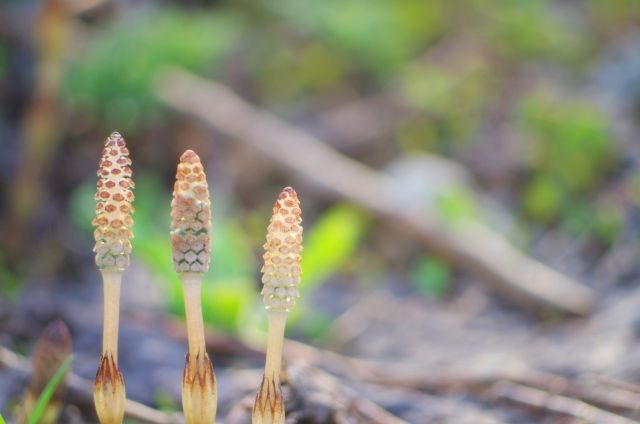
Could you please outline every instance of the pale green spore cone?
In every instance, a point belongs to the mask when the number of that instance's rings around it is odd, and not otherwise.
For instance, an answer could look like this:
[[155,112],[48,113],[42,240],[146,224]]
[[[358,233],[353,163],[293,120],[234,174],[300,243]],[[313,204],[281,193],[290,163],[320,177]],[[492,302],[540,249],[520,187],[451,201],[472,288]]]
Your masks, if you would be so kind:
[[301,256],[303,232],[300,203],[296,193],[291,187],[286,187],[279,196],[273,207],[273,213],[267,231],[266,242],[264,246],[265,252],[263,256],[264,262],[262,269],[263,275],[262,279],[263,287],[262,291],[263,301],[267,310],[279,312],[288,312],[294,306],[299,295],[299,288],[301,276]]
[[92,223],[95,229],[94,236],[96,242],[94,248],[96,265],[102,270],[113,270],[122,271],[128,267],[131,250],[131,244],[133,220],[132,215],[134,210],[132,204],[134,197],[133,191],[134,185],[132,179],[131,162],[124,138],[118,133],[114,131],[106,140],[97,174],[99,178],[97,184],[97,190],[95,195],[96,205],[96,216]]
[[187,150],[181,157],[177,169],[173,195],[171,215],[171,234],[173,262],[176,273],[203,273],[208,271],[210,260],[211,236],[211,206],[206,178],[203,167],[197,154],[191,150]]

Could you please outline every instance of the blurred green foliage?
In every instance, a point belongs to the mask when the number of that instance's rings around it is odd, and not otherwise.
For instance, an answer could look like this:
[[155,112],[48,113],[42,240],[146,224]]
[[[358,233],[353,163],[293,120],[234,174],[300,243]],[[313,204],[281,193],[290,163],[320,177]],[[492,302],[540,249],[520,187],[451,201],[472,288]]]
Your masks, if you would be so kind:
[[0,42],[0,81],[4,76],[4,74],[7,66],[8,58],[8,49],[4,42]]
[[416,291],[419,293],[429,297],[434,297],[438,298],[443,296],[449,288],[451,279],[451,269],[446,263],[437,258],[425,256],[418,261],[411,273],[411,280]]
[[595,213],[594,223],[594,227],[593,231],[596,237],[603,242],[608,245],[612,244],[620,235],[624,228],[624,216],[622,211],[618,207],[604,203],[602,203],[597,205]]
[[480,60],[471,58],[459,69],[452,69],[434,64],[428,65],[424,64],[408,66],[400,76],[401,92],[409,104],[424,112],[428,119],[409,119],[399,133],[399,140],[402,146],[410,146],[417,150],[424,150],[450,154],[464,147],[471,139],[481,123],[483,117],[482,112],[489,102],[494,85],[488,67]]
[[572,64],[579,60],[584,53],[584,34],[579,32],[581,28],[566,19],[552,7],[552,2],[545,0],[481,1],[476,2],[487,17],[489,24],[485,30],[491,46],[506,59],[527,61],[541,58],[552,59],[567,64]]
[[9,297],[13,297],[18,294],[20,285],[20,278],[11,271],[6,261],[1,250],[0,253],[0,281],[2,282],[2,286],[0,288],[0,293],[5,296]]
[[85,47],[86,53],[76,56],[66,75],[65,86],[65,97],[71,101],[74,107],[108,128],[116,127],[126,131],[138,128],[158,115],[160,108],[152,93],[152,87],[158,74],[166,66],[174,65],[196,72],[213,71],[221,66],[223,57],[232,48],[238,37],[242,22],[234,15],[159,8],[128,16],[102,31],[98,31]]
[[377,77],[387,76],[408,61],[428,43],[436,39],[443,32],[446,21],[443,16],[447,2],[443,0],[430,1],[414,0],[370,0],[365,2],[358,0],[328,0],[320,2],[311,0],[280,0],[269,3],[269,7],[296,27],[301,33],[317,37],[328,42],[331,48],[348,55],[351,60],[361,67],[369,70]]
[[339,204],[324,212],[305,235],[305,245],[302,257],[302,267],[303,271],[301,288],[306,291],[325,281],[330,276],[336,272],[355,252],[362,237],[368,229],[370,221],[370,215],[361,209],[345,204]]
[[160,389],[155,392],[154,397],[155,404],[157,409],[161,411],[168,412],[180,412],[180,407],[177,403],[173,395],[169,392],[163,389]]
[[305,302],[309,299],[312,290],[340,270],[356,252],[363,237],[370,227],[371,217],[366,211],[345,203],[334,206],[323,213],[305,233],[304,249],[302,255],[302,268],[301,297],[298,301],[299,305],[290,312],[289,322],[296,326],[297,330],[312,338],[322,337],[331,324],[331,318],[323,312],[304,307]]
[[593,105],[584,101],[562,99],[549,94],[534,94],[523,98],[520,111],[526,130],[534,139],[529,159],[531,168],[536,172],[547,175],[571,193],[579,193],[593,188],[612,167],[615,163],[615,146],[609,130],[609,125],[604,115]]
[[441,219],[447,223],[455,225],[464,221],[477,220],[480,216],[480,212],[473,194],[467,189],[460,187],[461,188],[452,189],[439,195],[436,201],[436,209]]
[[564,189],[558,185],[555,179],[543,173],[540,175],[534,176],[525,188],[522,201],[525,212],[533,219],[545,223],[550,223],[557,219],[563,206],[564,200]]
[[623,211],[614,205],[611,205],[604,202],[596,202],[592,203],[583,200],[579,200],[565,206],[561,218],[561,225],[572,234],[578,236],[592,236],[606,245],[609,245],[615,241],[622,231],[624,223]]
[[590,17],[599,24],[595,27],[602,31],[607,31],[615,35],[624,30],[629,25],[637,25],[637,22],[640,21],[640,9],[636,0],[611,0],[607,1],[597,0],[587,0],[586,5],[588,9]]
[[[327,44],[317,40],[297,40],[282,36],[273,38],[267,37],[259,40],[250,58],[252,75],[261,96],[267,103],[281,106],[287,103],[312,96],[326,95],[328,93],[338,93],[346,88],[348,73],[350,69],[349,57],[330,48]],[[287,74],[287,78],[282,77]]]
[[522,202],[525,213],[535,220],[547,224],[562,220],[571,231],[582,233],[585,228],[593,228],[595,234],[605,241],[613,238],[622,219],[619,212],[601,207],[589,201],[589,193],[597,188],[617,163],[617,152],[606,117],[594,105],[580,100],[566,99],[544,92],[525,96],[522,100],[519,113],[525,129],[531,138],[528,165],[531,175],[523,191]]

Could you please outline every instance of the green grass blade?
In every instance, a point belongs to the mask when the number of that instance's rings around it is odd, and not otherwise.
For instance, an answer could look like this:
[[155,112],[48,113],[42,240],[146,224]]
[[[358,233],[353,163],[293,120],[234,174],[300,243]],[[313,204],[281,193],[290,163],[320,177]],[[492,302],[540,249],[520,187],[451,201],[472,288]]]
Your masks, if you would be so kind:
[[6,424],[4,418],[3,419],[2,415],[0,415],[0,424]]
[[[71,366],[73,359],[73,354],[64,361],[48,383],[38,399],[35,407],[31,413],[27,424],[38,424],[39,421],[56,389]],[[0,424],[4,424],[1,420]]]

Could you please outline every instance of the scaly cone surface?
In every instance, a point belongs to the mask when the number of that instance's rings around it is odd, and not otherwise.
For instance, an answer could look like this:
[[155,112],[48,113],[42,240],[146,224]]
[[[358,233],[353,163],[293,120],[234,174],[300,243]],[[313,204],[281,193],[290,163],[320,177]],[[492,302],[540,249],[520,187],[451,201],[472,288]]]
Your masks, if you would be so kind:
[[133,220],[132,216],[134,196],[133,192],[134,184],[132,180],[131,162],[124,138],[118,132],[114,132],[105,140],[105,145],[97,174],[99,178],[95,197],[96,203],[96,216],[93,222],[95,228],[94,235],[96,243],[94,248],[96,265],[102,270],[122,271],[128,267],[131,250],[131,244]]
[[203,273],[208,271],[210,261],[211,229],[211,207],[206,177],[203,167],[197,154],[191,150],[187,150],[181,157],[177,170],[172,202],[171,223],[171,235],[174,267],[177,273]]
[[299,289],[301,274],[301,266],[300,268],[303,232],[300,203],[296,193],[291,187],[286,187],[279,196],[273,208],[273,213],[267,231],[266,242],[264,246],[265,252],[263,256],[264,264],[261,270],[263,274],[262,280],[263,286],[262,292],[264,305],[268,311],[275,311],[288,312],[294,306],[299,295]]

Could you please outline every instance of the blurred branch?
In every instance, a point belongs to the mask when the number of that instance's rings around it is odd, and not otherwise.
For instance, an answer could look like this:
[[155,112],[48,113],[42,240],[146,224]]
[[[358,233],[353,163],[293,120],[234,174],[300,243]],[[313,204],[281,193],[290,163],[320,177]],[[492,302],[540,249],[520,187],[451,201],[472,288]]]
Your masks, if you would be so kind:
[[[382,93],[371,97],[362,98],[337,106],[319,114],[317,118],[322,134],[332,140],[338,140],[340,147],[352,147],[362,145],[377,137],[383,136],[392,132],[401,120],[419,114],[416,110],[401,99],[389,88]],[[389,85],[395,89],[394,84]]]
[[[599,376],[569,378],[559,374],[532,369],[524,362],[504,362],[489,364],[485,361],[466,361],[462,364],[435,368],[424,367],[403,363],[370,360],[347,356],[292,340],[285,339],[284,357],[293,364],[307,363],[316,375],[326,374],[327,370],[341,379],[375,384],[385,388],[399,388],[427,393],[456,393],[476,396],[487,401],[506,400],[520,405],[537,407],[550,413],[590,419],[586,422],[599,423],[628,423],[637,422],[623,417],[635,416],[640,407],[638,400],[639,386],[629,383]],[[253,394],[237,405],[232,416],[239,415],[240,423],[253,404]],[[208,333],[206,339],[208,348],[220,347],[221,342],[215,334]],[[245,346],[236,354],[243,355],[260,351],[259,347]],[[230,353],[243,343],[238,341],[225,348],[225,352]],[[314,384],[312,379],[306,384]]]
[[112,0],[65,0],[68,8],[75,14],[81,14],[93,11],[99,8],[112,7],[116,7],[116,2]]
[[301,175],[317,186],[332,194],[360,204],[420,241],[431,250],[478,275],[497,293],[528,309],[538,310],[542,307],[565,313],[584,315],[591,311],[595,296],[593,291],[519,252],[499,234],[480,224],[471,222],[462,225],[448,226],[433,216],[400,207],[396,201],[397,183],[391,178],[339,153],[321,141],[298,129],[293,127],[267,111],[260,110],[242,99],[227,87],[176,69],[164,76],[157,88],[157,96],[174,109],[194,115],[228,135],[245,143],[267,157]]
[[628,424],[639,423],[636,420],[624,418],[625,417],[604,410],[580,400],[509,382],[503,382],[498,384],[493,389],[493,394],[496,399],[510,402],[516,404],[543,410],[556,414],[566,416],[584,423],[595,424]]
[[639,409],[638,399],[639,387],[625,382],[615,381],[605,381],[601,378],[594,378],[592,382],[566,378],[561,375],[532,369],[525,365],[513,363],[503,363],[496,367],[480,361],[467,362],[462,366],[452,366],[436,369],[426,369],[409,365],[405,366],[393,363],[372,361],[341,355],[337,353],[320,349],[292,340],[285,340],[285,356],[292,361],[304,361],[316,367],[338,373],[343,377],[375,384],[385,387],[394,387],[430,393],[462,393],[466,395],[473,394],[489,400],[503,399],[524,405],[534,406],[556,414],[566,414],[582,418],[590,417],[588,422],[599,423],[630,423],[638,421],[629,420],[618,414],[635,415]]
[[[127,399],[125,403],[125,416],[145,423],[156,424],[180,424],[184,422],[182,415],[177,413],[171,414],[161,412],[133,400]],[[69,392],[74,400],[93,408],[93,383],[71,372],[69,373],[67,382]],[[31,373],[31,366],[29,360],[0,345],[0,367],[5,367],[26,374]]]

